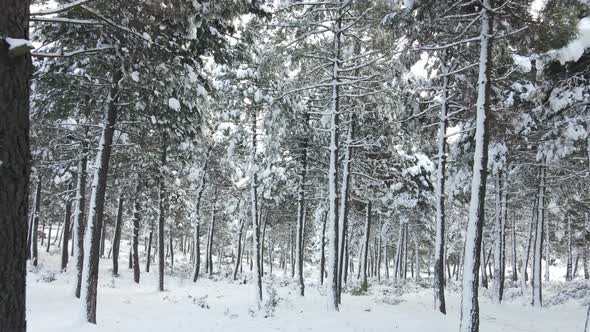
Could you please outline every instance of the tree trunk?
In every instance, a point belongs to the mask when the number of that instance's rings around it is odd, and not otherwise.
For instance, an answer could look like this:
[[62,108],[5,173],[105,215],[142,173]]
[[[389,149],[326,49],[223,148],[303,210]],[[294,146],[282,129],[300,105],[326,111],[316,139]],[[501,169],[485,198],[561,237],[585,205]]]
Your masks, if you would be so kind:
[[116,221],[113,240],[112,246],[113,276],[118,276],[118,264],[120,245],[121,231],[123,216],[123,194],[121,193],[118,200]]
[[488,287],[488,281],[487,274],[485,266],[486,259],[485,252],[485,246],[483,241],[482,240],[481,248],[480,253],[481,251],[481,258],[480,258],[482,263],[480,265],[481,285],[483,287],[487,289]]
[[36,191],[35,198],[35,206],[33,222],[32,249],[31,255],[32,255],[31,259],[34,267],[38,265],[38,238],[39,230],[38,232],[39,224],[40,213],[41,201],[41,183],[42,179],[39,175]]
[[566,281],[570,281],[573,280],[573,275],[572,270],[573,266],[572,255],[572,237],[571,222],[569,214],[567,216],[566,214],[567,224],[567,235],[568,233],[567,242],[567,252],[566,273]]
[[46,252],[49,253],[51,244],[52,226],[54,224],[50,223],[49,224],[49,229],[47,239]]
[[[67,267],[69,257],[68,248],[68,241],[70,236],[69,232],[70,228],[72,201],[70,196],[68,195],[66,198],[65,211],[63,231],[62,240],[63,240],[61,256],[61,271],[65,271]],[[69,185],[69,190],[71,190],[72,184]]]
[[91,199],[90,204],[84,244],[84,268],[82,272],[82,281],[81,296],[85,315],[88,322],[96,324],[96,307],[100,245],[103,222],[103,216],[108,172],[113,139],[114,127],[116,122],[118,97],[119,93],[119,82],[122,76],[122,70],[117,67],[113,76],[108,108],[95,161],[95,171],[92,183]]
[[[158,226],[158,291],[164,291],[165,256],[165,219],[167,211],[165,179],[165,175],[161,173],[161,177],[159,181],[159,203]],[[162,136],[162,149],[160,158],[161,166],[164,167],[167,162],[167,139],[165,135]]]
[[76,197],[76,209],[74,213],[74,227],[75,239],[72,241],[75,242],[74,251],[76,260],[77,278],[75,292],[75,296],[80,299],[81,295],[82,274],[84,262],[84,241],[85,219],[85,213],[84,215],[86,200],[85,198],[86,194],[87,158],[88,152],[88,142],[84,139],[81,146],[81,155],[78,166]]
[[466,244],[464,254],[460,330],[462,332],[479,332],[479,307],[478,296],[480,255],[484,216],[487,170],[488,140],[488,123],[487,119],[490,108],[490,93],[492,60],[491,55],[493,32],[493,0],[483,0],[483,7],[481,11],[480,57],[479,65],[478,92],[476,112],[475,147],[471,188],[471,193],[466,236]]
[[532,301],[532,305],[536,307],[542,307],[542,285],[541,281],[542,267],[543,229],[544,231],[545,205],[545,186],[546,170],[544,166],[540,166],[539,173],[539,187],[537,209],[538,207],[536,228],[534,257],[533,268],[532,288],[533,292]]
[[[364,248],[368,248],[369,244],[370,235],[371,219],[371,209],[372,203],[369,201],[366,206],[365,230],[364,231]],[[362,266],[362,276],[361,289],[366,290],[368,289],[367,270],[367,266],[368,250],[364,250],[362,261],[363,261]]]
[[325,263],[325,247],[326,241],[325,237],[326,229],[326,215],[327,214],[323,213],[322,231],[321,242],[320,266],[320,284],[323,285],[324,283]]
[[340,193],[339,210],[338,216],[339,218],[339,225],[340,231],[339,238],[338,285],[337,283],[338,298],[338,302],[341,303],[344,257],[345,245],[348,235],[348,206],[350,175],[350,166],[352,158],[352,147],[354,135],[356,117],[354,113],[350,113],[350,120],[346,141],[346,148],[344,151],[344,156],[342,168],[342,181]]
[[244,225],[245,223],[241,221],[238,235],[237,248],[237,258],[235,262],[235,265],[233,273],[233,280],[236,280],[238,272],[240,265],[242,254],[242,241]]
[[139,231],[141,216],[141,193],[141,185],[142,184],[138,183],[134,197],[133,216],[133,241],[132,239],[133,266],[134,282],[139,284],[140,278],[139,255],[138,247],[139,245]]
[[492,299],[494,303],[500,303],[502,299],[503,285],[503,264],[504,260],[503,256],[504,252],[504,225],[502,204],[503,190],[504,185],[503,182],[503,171],[499,170],[495,177],[496,190],[495,193],[495,207],[494,254],[494,258],[493,262],[494,268],[494,273],[492,281]]
[[[0,291],[0,331],[19,332],[26,332],[26,297],[27,245],[29,197],[30,159],[29,140],[29,104],[31,61],[29,54],[9,55],[8,47],[0,44],[0,245]],[[30,0],[2,0],[0,4],[0,32],[1,36],[28,40]],[[36,226],[32,232],[37,233]]]
[[251,191],[250,195],[251,201],[251,216],[253,231],[252,257],[254,264],[254,275],[256,286],[256,303],[259,310],[262,305],[262,279],[260,263],[261,258],[260,255],[260,231],[258,215],[257,187],[258,187],[256,154],[257,146],[257,112],[253,109],[251,112],[252,149],[251,150]]
[[150,272],[151,254],[152,245],[153,237],[153,227],[154,229],[153,220],[150,224],[150,229],[147,247],[147,254],[146,268],[146,272],[149,273]]

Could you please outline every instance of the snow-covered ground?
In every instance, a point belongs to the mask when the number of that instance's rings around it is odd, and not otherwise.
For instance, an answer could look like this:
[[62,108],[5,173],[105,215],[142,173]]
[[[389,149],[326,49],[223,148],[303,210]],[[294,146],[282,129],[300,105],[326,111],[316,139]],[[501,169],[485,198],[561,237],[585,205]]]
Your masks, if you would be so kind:
[[[315,275],[310,278],[305,297],[300,297],[290,278],[275,277],[271,288],[269,279],[265,278],[265,298],[270,298],[268,289],[275,289],[277,302],[272,314],[269,305],[259,311],[255,310],[253,285],[218,277],[211,279],[204,277],[193,284],[186,272],[179,271],[166,278],[166,292],[157,292],[157,272],[145,273],[143,263],[140,285],[133,283],[131,270],[127,270],[127,256],[122,249],[119,278],[111,277],[111,260],[101,260],[97,317],[98,326],[82,323],[80,301],[74,297],[75,274],[72,270],[65,273],[59,273],[59,256],[41,253],[39,269],[29,269],[27,301],[28,309],[27,317],[29,330],[34,332],[49,331],[63,332],[78,331],[258,331],[431,331],[442,332],[458,330],[459,314],[459,288],[451,286],[447,294],[447,316],[441,315],[432,309],[432,290],[421,288],[412,283],[404,286],[404,294],[400,294],[390,285],[372,286],[369,294],[361,296],[344,295],[340,313],[327,313],[323,292],[317,288]],[[518,289],[507,289],[506,302],[499,305],[492,304],[484,294],[481,299],[481,332],[499,331],[564,332],[583,331],[586,307],[590,297],[590,284],[586,280],[568,284],[557,282],[544,288],[544,300],[554,304],[537,310],[528,305],[528,298],[517,296]]]

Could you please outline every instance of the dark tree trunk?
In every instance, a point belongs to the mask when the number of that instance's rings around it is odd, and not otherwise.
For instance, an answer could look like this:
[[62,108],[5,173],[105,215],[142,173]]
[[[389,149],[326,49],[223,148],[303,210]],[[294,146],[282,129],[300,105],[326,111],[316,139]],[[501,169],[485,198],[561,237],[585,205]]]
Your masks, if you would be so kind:
[[150,267],[151,257],[151,253],[153,237],[153,223],[151,223],[150,226],[150,230],[148,239],[147,250],[147,251],[146,272],[149,273]]
[[370,232],[371,222],[371,202],[368,202],[366,206],[366,218],[364,238],[364,247],[365,249],[363,253],[362,264],[362,279],[361,288],[365,290],[368,289],[367,270],[368,257],[369,247]]
[[[68,196],[66,199],[63,232],[62,238],[63,242],[61,250],[62,250],[61,261],[61,271],[65,271],[67,267],[69,257],[68,252],[68,241],[70,237],[70,226],[72,202],[71,197]],[[71,184],[69,188],[71,191]]]
[[304,250],[303,243],[305,216],[304,218],[305,200],[305,185],[307,169],[308,137],[307,128],[308,130],[309,114],[305,112],[304,116],[304,131],[301,146],[301,156],[297,199],[297,215],[296,252],[297,258],[296,262],[297,272],[297,279],[299,287],[299,292],[301,296],[304,296],[304,292],[305,288],[303,274]]
[[110,101],[108,106],[101,138],[95,162],[96,168],[92,184],[91,205],[89,209],[88,221],[86,226],[84,258],[89,260],[85,263],[85,267],[82,273],[82,296],[83,306],[87,321],[96,325],[96,307],[100,245],[103,222],[104,205],[106,192],[107,179],[114,132],[117,114],[117,108],[119,89],[119,82],[122,76],[122,72],[120,68],[116,68],[112,81],[112,87],[110,93]]
[[171,269],[175,268],[174,267],[174,244],[173,239],[174,241],[172,234],[172,230],[170,230],[169,241],[169,249],[170,255]]
[[81,292],[82,275],[84,258],[84,241],[85,219],[85,214],[84,214],[86,202],[85,195],[86,197],[86,186],[88,142],[83,139],[81,147],[81,156],[79,161],[77,179],[76,209],[74,217],[74,229],[75,237],[72,242],[75,242],[75,252],[77,275],[77,279],[75,293],[76,298],[80,298]]
[[[161,177],[159,183],[159,204],[158,227],[158,287],[159,291],[164,291],[164,283],[165,261],[165,243],[164,239],[165,229],[165,215],[167,208],[165,186],[165,175],[161,173]],[[163,168],[166,164],[167,154],[167,146],[166,137],[164,136],[162,140],[161,164]]]
[[104,257],[105,255],[105,246],[106,228],[107,223],[104,223],[102,229],[100,240],[100,257]]
[[238,235],[237,250],[237,257],[233,273],[233,280],[237,280],[237,275],[239,268],[241,260],[242,252],[242,241],[244,225],[244,221],[240,222],[240,226]]
[[51,244],[52,226],[54,224],[50,223],[47,237],[48,237],[47,239],[46,252],[49,253]]
[[140,278],[139,255],[138,247],[139,245],[139,230],[141,218],[141,203],[140,196],[141,186],[139,183],[137,186],[134,203],[133,218],[133,239],[132,243],[133,261],[133,266],[134,282],[139,284]]
[[200,226],[198,223],[195,227],[195,237],[193,247],[194,263],[193,278],[193,282],[196,282],[198,278],[200,270],[200,263],[201,265],[200,256]]
[[36,190],[35,199],[35,207],[33,221],[33,229],[32,242],[31,257],[33,265],[36,266],[38,265],[38,238],[39,230],[38,232],[39,224],[40,213],[41,197],[41,177],[39,176]]
[[123,218],[123,204],[124,200],[121,193],[119,197],[118,204],[116,220],[114,235],[112,246],[113,271],[113,276],[118,276],[118,262],[120,249],[120,245],[121,231]]
[[320,267],[320,283],[322,286],[324,281],[325,265],[325,246],[326,240],[325,242],[326,224],[326,219],[327,221],[326,213],[324,213],[323,216],[322,228],[321,245]]
[[[26,332],[26,278],[28,205],[30,166],[29,135],[29,84],[31,68],[31,60],[28,54],[18,55],[14,54],[10,55],[5,45],[0,45],[0,244],[0,291],[0,331],[15,332]],[[11,38],[28,39],[30,0],[2,0],[0,4],[0,34]],[[35,235],[38,228],[33,228]]]

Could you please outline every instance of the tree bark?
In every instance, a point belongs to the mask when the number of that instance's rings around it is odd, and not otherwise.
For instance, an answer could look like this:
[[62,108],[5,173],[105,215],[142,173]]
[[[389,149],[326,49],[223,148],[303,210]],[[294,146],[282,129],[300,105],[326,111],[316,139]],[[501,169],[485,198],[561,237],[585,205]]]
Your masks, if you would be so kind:
[[338,302],[341,303],[342,283],[343,279],[344,259],[345,245],[348,235],[349,186],[350,180],[350,167],[352,159],[352,147],[354,135],[356,117],[354,113],[350,113],[350,120],[346,141],[346,148],[344,151],[344,156],[342,168],[342,180],[341,185],[338,218],[339,216],[339,229],[340,227],[339,241],[338,282],[337,286],[338,290]]
[[490,96],[492,60],[491,56],[493,32],[493,0],[483,0],[483,5],[481,12],[480,56],[479,67],[477,107],[475,126],[475,147],[471,188],[471,193],[466,236],[466,244],[464,254],[460,328],[460,332],[479,332],[479,305],[478,296],[480,255],[484,219],[488,148],[488,123],[487,119],[490,112]]
[[85,220],[86,188],[87,165],[88,143],[85,138],[81,144],[81,155],[78,166],[76,197],[76,209],[74,213],[74,227],[75,239],[72,240],[75,242],[74,251],[76,260],[77,278],[75,292],[75,296],[80,299],[81,293],[82,275],[84,259],[84,240]]
[[[69,230],[70,232],[70,222],[71,218],[72,202],[71,198],[68,193],[68,195],[66,198],[65,211],[63,231],[62,240],[63,240],[61,256],[61,271],[65,271],[67,267],[69,257],[68,246],[68,241],[70,237]],[[72,186],[70,183],[69,189],[70,191]]]
[[42,180],[39,175],[36,191],[35,198],[35,205],[33,221],[33,225],[32,230],[33,228],[32,242],[31,259],[34,267],[38,265],[38,237],[39,231],[38,233],[40,213],[41,203],[41,190]]
[[257,187],[258,187],[256,154],[257,146],[257,112],[253,109],[251,112],[251,131],[252,138],[251,161],[251,190],[250,194],[251,202],[251,216],[253,231],[253,235],[252,258],[254,265],[254,275],[256,287],[256,303],[259,310],[262,305],[262,279],[260,263],[260,231],[258,215]]
[[326,241],[325,237],[326,229],[326,215],[324,212],[322,215],[323,222],[322,223],[321,250],[320,257],[320,284],[322,285],[324,284],[325,262],[325,247]]
[[109,98],[109,104],[106,115],[95,163],[95,173],[93,178],[88,220],[86,228],[84,247],[84,268],[82,272],[82,285],[81,294],[85,317],[89,323],[96,324],[96,310],[98,275],[100,245],[103,222],[104,205],[106,192],[107,179],[114,132],[117,114],[117,106],[119,91],[119,83],[122,77],[122,70],[117,67],[112,80],[112,85]]
[[147,251],[146,272],[148,273],[150,272],[151,254],[152,245],[153,237],[153,227],[154,229],[153,220],[150,225],[150,229],[147,247]]
[[[371,223],[371,207],[372,203],[369,201],[366,206],[365,230],[364,231],[364,248],[369,248],[370,231]],[[368,250],[364,250],[362,261],[363,261],[362,266],[362,275],[361,288],[366,291],[368,288],[367,272]]]
[[[2,262],[0,272],[0,331],[21,332],[26,331],[26,286],[27,254],[29,177],[31,168],[29,144],[29,102],[31,67],[30,55],[9,55],[8,47],[0,44],[0,244],[0,261]],[[8,37],[28,40],[30,0],[2,0],[0,4],[0,33]],[[35,235],[38,228],[33,228]]]
[[[164,291],[165,256],[165,219],[167,211],[165,179],[165,175],[161,173],[161,177],[159,183],[159,203],[158,226],[158,291]],[[167,156],[167,141],[165,133],[162,138],[162,149],[160,158],[161,166],[165,168]]]
[[123,218],[123,204],[124,200],[123,198],[123,194],[121,193],[118,200],[118,204],[116,220],[114,235],[112,246],[113,276],[118,276],[118,263],[120,246],[121,230]]
[[139,284],[140,278],[139,255],[138,247],[139,245],[139,230],[141,218],[141,197],[140,193],[141,189],[141,185],[139,182],[137,185],[136,192],[134,197],[133,218],[133,239],[132,244],[133,262],[133,266],[134,282]]
[[542,269],[542,258],[543,238],[545,211],[545,186],[546,170],[545,166],[540,166],[539,173],[539,187],[537,209],[538,207],[535,237],[535,244],[533,268],[532,291],[533,289],[532,305],[536,307],[542,307],[542,283],[541,279]]
[[244,224],[246,224],[242,221],[241,221],[238,235],[237,248],[237,258],[235,262],[235,265],[233,273],[233,280],[237,280],[237,275],[239,270],[242,254],[242,243]]

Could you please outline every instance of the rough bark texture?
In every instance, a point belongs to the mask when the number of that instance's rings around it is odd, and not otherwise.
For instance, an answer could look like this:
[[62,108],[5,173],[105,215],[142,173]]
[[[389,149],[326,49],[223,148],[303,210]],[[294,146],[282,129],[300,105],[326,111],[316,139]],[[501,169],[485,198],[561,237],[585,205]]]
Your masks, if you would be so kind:
[[84,244],[85,260],[82,275],[82,291],[81,296],[86,320],[91,323],[96,324],[96,314],[97,292],[100,246],[103,223],[104,204],[105,200],[108,172],[117,112],[117,105],[119,89],[119,82],[122,76],[121,70],[118,67],[113,77],[107,112],[103,126],[102,135],[95,162],[96,168],[92,184],[91,200]]
[[483,6],[481,13],[480,55],[475,138],[475,146],[471,192],[464,256],[462,288],[460,332],[479,332],[479,305],[478,296],[480,255],[484,215],[487,171],[488,137],[487,118],[490,111],[490,94],[492,61],[491,57],[493,29],[493,0],[483,0]]
[[[0,240],[0,310],[0,331],[21,332],[26,331],[26,290],[25,283],[26,279],[28,204],[30,165],[29,138],[29,84],[31,68],[30,55],[10,57],[6,46],[0,41]],[[10,37],[28,39],[29,17],[29,0],[2,0],[0,4],[0,32]]]

